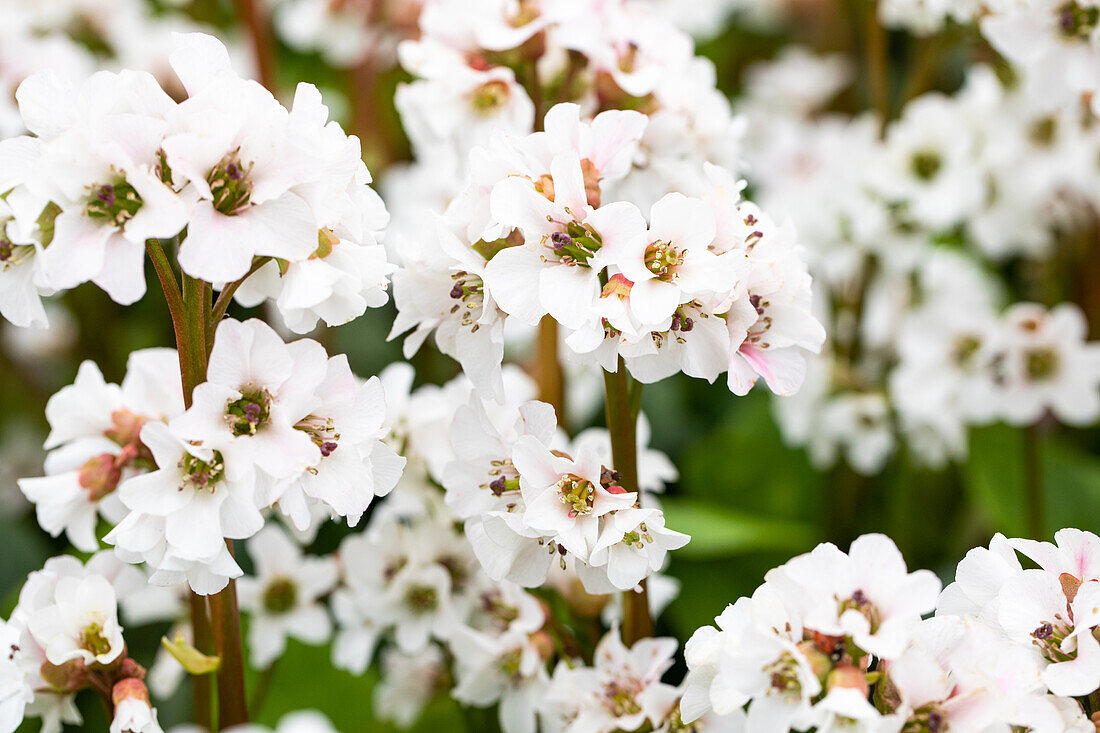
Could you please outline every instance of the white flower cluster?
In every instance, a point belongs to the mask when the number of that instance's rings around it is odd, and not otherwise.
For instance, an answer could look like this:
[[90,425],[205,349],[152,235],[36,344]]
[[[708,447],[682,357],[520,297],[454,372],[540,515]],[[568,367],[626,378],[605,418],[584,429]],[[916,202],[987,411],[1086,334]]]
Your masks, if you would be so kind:
[[1071,303],[1048,308],[1029,303],[1025,292],[1015,304],[993,268],[1019,261],[1046,261],[1057,254],[1065,232],[1079,230],[1097,199],[1099,132],[1071,108],[1050,111],[1017,88],[1006,87],[987,66],[971,67],[965,86],[953,97],[931,92],[909,102],[880,138],[875,119],[817,113],[848,80],[838,60],[789,52],[769,66],[753,69],[743,110],[750,120],[747,153],[760,205],[777,216],[789,216],[797,226],[817,291],[815,310],[830,333],[828,349],[810,363],[804,388],[792,399],[775,401],[776,412],[787,440],[807,447],[818,466],[831,465],[841,453],[859,473],[880,472],[902,436],[913,455],[933,467],[967,455],[968,427],[1003,420],[1017,425],[1034,424],[1049,414],[1066,424],[1090,425],[1100,418],[1100,365],[1079,308]]
[[[570,606],[614,626],[620,614],[610,596],[582,592],[596,581],[599,594],[630,587],[649,574],[652,603],[664,605],[671,595],[662,577],[650,573],[662,565],[667,547],[681,545],[687,537],[664,529],[660,510],[627,508],[589,521],[601,540],[602,566],[590,568],[580,561],[566,564],[553,535],[531,531],[531,537],[515,537],[525,550],[519,558],[494,557],[495,536],[471,527],[497,515],[488,509],[468,520],[465,534],[453,506],[493,506],[522,501],[519,489],[509,487],[496,497],[489,486],[492,455],[510,456],[505,436],[490,437],[483,432],[499,424],[511,430],[523,413],[542,416],[552,445],[569,448],[566,439],[557,435],[548,406],[528,400],[534,389],[529,379],[511,367],[505,371],[509,392],[521,400],[500,405],[479,399],[463,376],[441,387],[428,384],[410,393],[411,369],[400,364],[380,375],[391,398],[388,422],[395,427],[391,440],[400,446],[411,462],[398,488],[373,510],[364,531],[347,536],[333,557],[303,555],[297,541],[276,525],[269,525],[247,542],[257,572],[238,581],[242,611],[249,615],[249,647],[254,666],[266,667],[281,655],[287,638],[320,645],[332,637],[333,665],[359,675],[376,659],[382,678],[373,695],[378,716],[410,726],[433,697],[448,693],[466,706],[497,707],[503,729],[509,733],[532,733],[539,715],[559,715],[560,707],[547,702],[551,689],[563,695],[578,681],[564,664],[551,678],[548,667],[554,658],[571,661],[581,649],[543,600],[511,580],[491,574],[512,568],[532,585],[555,587]],[[676,474],[665,456],[645,447],[642,435],[642,486],[657,489]],[[664,639],[659,660],[636,651],[636,684],[657,685],[676,646]],[[605,432],[597,430],[579,434],[573,446],[597,458],[611,452]],[[610,679],[590,703],[614,709],[616,688]],[[664,716],[675,700],[667,685],[658,685],[664,692],[655,704]],[[622,648],[616,632],[600,648]],[[639,534],[632,542],[624,542],[624,526]],[[478,446],[476,456],[455,457],[472,445]],[[647,530],[629,526],[641,516],[647,523]],[[626,674],[607,664],[606,675]],[[553,506],[551,516],[567,513]]]
[[[679,2],[672,13],[653,2],[586,0],[562,2],[547,0],[427,0],[420,16],[420,40],[403,42],[397,49],[403,67],[418,79],[400,87],[395,101],[418,158],[412,167],[390,175],[387,182],[400,230],[415,235],[422,205],[438,211],[462,190],[464,178],[478,164],[467,156],[474,147],[488,144],[495,128],[519,137],[531,133],[547,109],[559,102],[580,103],[586,119],[606,110],[638,110],[650,118],[638,145],[614,177],[621,178],[633,161],[632,174],[619,182],[617,198],[629,199],[645,210],[665,194],[674,191],[698,195],[708,187],[701,165],[707,161],[733,170],[739,161],[742,124],[732,116],[728,100],[716,87],[716,72],[712,62],[694,55],[694,42],[670,20],[691,21]],[[712,18],[720,16],[727,0],[690,3],[695,13]]]
[[417,243],[402,248],[404,266],[394,277],[395,300],[400,311],[393,334],[416,328],[405,344],[410,356],[434,328],[440,349],[458,360],[478,388],[499,400],[502,389],[499,366],[503,351],[503,323],[508,315],[531,327],[550,314],[566,331],[565,342],[575,356],[615,372],[620,356],[638,381],[654,382],[679,372],[713,381],[725,371],[731,391],[744,395],[761,375],[773,390],[786,395],[798,389],[805,369],[803,352],[819,350],[825,333],[810,311],[810,279],[798,255],[791,227],[776,225],[753,204],[740,200],[741,185],[716,166],[705,165],[709,183],[702,199],[667,193],[650,208],[648,221],[632,202],[604,200],[604,187],[628,173],[648,118],[636,112],[608,111],[585,123],[578,105],[561,104],[547,112],[545,131],[518,138],[499,132],[489,147],[471,153],[479,168],[439,222]]
[[141,573],[119,562],[109,551],[93,555],[85,566],[72,556],[51,557],[41,570],[30,573],[20,593],[18,603],[7,621],[0,620],[0,732],[13,733],[25,718],[40,718],[43,733],[58,733],[64,724],[80,724],[83,720],[74,700],[76,693],[89,688],[99,693],[110,710],[114,711],[110,733],[162,733],[155,709],[151,708],[143,668],[128,656],[118,613],[119,599],[139,591],[145,583]]
[[234,73],[225,47],[210,35],[176,35],[170,62],[188,97],[177,104],[148,72],[97,72],[77,87],[55,74],[39,73],[22,82],[16,94],[25,126],[33,134],[0,141],[0,221],[4,233],[0,245],[0,313],[18,326],[44,326],[47,320],[39,297],[92,281],[119,303],[131,304],[145,295],[145,253],[148,240],[174,240],[178,245],[178,261],[185,274],[216,284],[231,283],[261,267],[242,299],[273,299],[290,328],[305,333],[320,320],[335,326],[361,315],[367,307],[385,304],[389,266],[377,237],[387,220],[384,205],[368,185],[371,177],[361,159],[359,143],[332,122],[315,86],[301,84],[289,113],[265,88]]
[[[1093,636],[1098,617],[1097,536],[1077,530],[1062,530],[1053,544],[996,537],[989,550],[974,549],[959,566],[957,580],[940,594],[940,581],[928,570],[909,573],[893,542],[879,534],[857,538],[847,554],[826,543],[770,572],[751,598],[741,598],[716,618],[717,626],[699,629],[685,647],[689,673],[679,713],[688,722],[708,711],[737,716],[747,704],[744,727],[749,733],[812,729],[889,733],[948,730],[969,733],[1014,729],[1049,732],[1091,733],[1094,728],[1073,696],[1089,695],[1100,683],[1100,642]],[[1041,569],[1022,571],[1016,550],[1037,561]],[[921,619],[938,606],[936,617]]]
[[381,383],[376,377],[362,384],[351,372],[345,356],[329,357],[316,341],[301,340],[287,344],[265,323],[226,320],[217,328],[207,381],[194,390],[192,407],[184,411],[175,351],[160,349],[134,352],[123,385],[107,384],[94,364],[84,363],[75,384],[54,395],[46,411],[51,424],[45,478],[22,479],[20,487],[37,508],[40,524],[55,536],[64,530],[82,551],[98,548],[95,532],[97,512],[116,525],[105,538],[126,561],[149,563],[153,584],[172,585],[188,581],[196,593],[216,593],[241,572],[224,541],[251,537],[265,525],[262,510],[275,504],[301,530],[308,530],[318,516],[343,516],[354,526],[375,496],[385,494],[398,482],[405,461],[383,442],[386,407]]

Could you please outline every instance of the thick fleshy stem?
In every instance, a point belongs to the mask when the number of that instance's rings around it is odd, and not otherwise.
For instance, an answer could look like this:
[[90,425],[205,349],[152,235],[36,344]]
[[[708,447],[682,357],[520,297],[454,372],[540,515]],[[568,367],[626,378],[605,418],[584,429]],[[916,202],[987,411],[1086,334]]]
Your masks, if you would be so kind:
[[241,285],[250,277],[272,259],[265,256],[254,258],[252,265],[246,274],[237,280],[227,284],[223,287],[213,305],[212,312],[206,327],[206,349],[208,356],[213,344],[214,332],[224,317],[235,294]]
[[261,3],[256,0],[233,0],[238,21],[248,29],[252,44],[260,82],[273,94],[277,94],[277,78],[276,51],[271,28]]
[[[221,592],[209,598],[209,604],[215,651],[222,661],[217,679],[219,719],[219,730],[248,722],[239,616],[235,582],[231,579]],[[183,341],[178,343],[183,364],[186,351],[188,364],[198,364],[200,369],[197,375],[184,377],[185,392],[190,393],[198,383],[205,381],[208,355],[207,335],[212,314],[211,289],[206,282],[185,275],[183,277]],[[232,542],[227,540],[227,545],[232,553]]]
[[[201,307],[195,312],[185,307],[184,298],[174,271],[161,243],[152,239],[146,242],[146,248],[161,284],[170,313],[177,346],[185,408],[191,406],[193,388],[205,380],[206,360],[204,321]],[[195,648],[204,653],[212,652],[211,627],[205,598],[192,592],[188,598]],[[207,674],[192,677],[192,698],[194,723],[208,730],[212,730],[212,680]],[[184,284],[187,291],[201,293],[202,282],[188,279],[193,285]],[[189,306],[202,305],[202,298],[193,299]],[[194,283],[198,283],[199,289],[194,288]]]
[[[606,424],[610,435],[614,468],[621,476],[620,486],[628,491],[640,493],[638,480],[636,427],[637,421],[636,399],[640,393],[631,391],[630,380],[623,358],[619,357],[617,372],[604,372]],[[640,594],[629,590],[623,593],[623,610],[622,633],[624,643],[628,646],[653,635],[653,621],[650,615],[646,582],[643,578]]]
[[535,373],[539,400],[552,405],[557,416],[558,423],[564,427],[566,422],[565,407],[564,379],[558,353],[559,345],[558,325],[552,316],[546,315],[540,322],[537,333],[536,348],[537,359]]

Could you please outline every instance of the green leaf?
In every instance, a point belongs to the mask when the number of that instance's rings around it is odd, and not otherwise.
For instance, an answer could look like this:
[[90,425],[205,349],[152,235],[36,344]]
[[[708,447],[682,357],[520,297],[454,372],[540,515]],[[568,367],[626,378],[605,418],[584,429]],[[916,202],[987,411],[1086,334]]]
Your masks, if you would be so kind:
[[220,667],[221,657],[204,655],[185,640],[181,635],[177,635],[175,640],[171,641],[166,637],[162,637],[161,644],[184,668],[188,672],[193,675],[209,674],[217,671]]
[[1023,431],[1002,424],[972,430],[970,438],[970,457],[963,470],[964,486],[970,500],[993,530],[1013,536],[1026,536],[1027,526],[1024,510],[1025,505]]
[[662,500],[667,527],[690,535],[692,539],[686,546],[675,552],[676,557],[688,559],[701,559],[723,557],[751,552],[776,551],[800,551],[812,546],[815,539],[815,531],[809,524],[760,516],[732,510],[702,501],[672,497]]

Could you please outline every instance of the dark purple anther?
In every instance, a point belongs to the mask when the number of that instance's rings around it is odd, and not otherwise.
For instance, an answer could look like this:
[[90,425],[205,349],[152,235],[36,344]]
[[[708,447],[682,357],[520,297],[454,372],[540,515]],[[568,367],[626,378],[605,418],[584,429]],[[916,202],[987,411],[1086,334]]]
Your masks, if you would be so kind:
[[943,729],[943,717],[941,713],[937,711],[934,711],[929,713],[927,721],[927,727],[930,733],[937,733]]
[[1054,631],[1052,626],[1049,622],[1045,622],[1032,632],[1033,637],[1039,640],[1046,640],[1052,638]]
[[856,604],[861,606],[868,602],[865,594],[861,589],[857,589],[852,595],[852,599]]
[[499,497],[505,492],[505,479],[502,475],[489,484],[490,489],[494,496]]
[[238,181],[243,178],[243,174],[239,166],[231,162],[226,167],[226,173],[229,178],[234,181]]
[[0,239],[0,261],[6,261],[10,259],[13,253],[14,249],[13,243],[6,239]]
[[328,457],[337,449],[338,445],[336,442],[328,441],[320,444],[320,451],[323,457]]
[[679,313],[674,313],[672,317],[671,330],[675,331],[680,330],[681,326],[681,317]]
[[550,237],[551,241],[555,246],[555,248],[559,248],[572,245],[574,242],[571,236],[564,232],[555,232]]
[[248,403],[244,409],[244,418],[251,424],[257,424],[260,420],[261,407],[255,403]]
[[97,193],[97,197],[108,209],[114,206],[117,199],[113,186],[109,185],[102,185]]
[[761,302],[761,296],[753,294],[749,296],[750,303],[754,308],[759,315],[764,313],[763,309],[760,304]]
[[1068,34],[1074,32],[1076,24],[1076,18],[1072,6],[1067,6],[1060,12],[1060,25],[1063,32]]
[[462,286],[460,283],[456,283],[452,288],[450,292],[450,297],[453,299],[460,299],[464,296],[464,291]]
[[689,317],[684,319],[681,325],[680,330],[683,332],[688,332],[692,331],[694,326],[694,322],[692,318]]

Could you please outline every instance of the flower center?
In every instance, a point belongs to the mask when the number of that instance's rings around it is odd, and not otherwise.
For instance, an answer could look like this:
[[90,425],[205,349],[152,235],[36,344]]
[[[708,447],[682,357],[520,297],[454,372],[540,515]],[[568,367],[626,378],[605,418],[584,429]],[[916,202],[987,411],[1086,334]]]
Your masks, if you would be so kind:
[[212,192],[214,209],[225,215],[235,215],[249,205],[252,187],[249,175],[252,167],[251,163],[246,166],[241,162],[238,148],[226,155],[207,175],[207,181]]
[[862,590],[856,589],[850,598],[841,602],[840,608],[840,612],[843,613],[848,610],[855,610],[866,618],[870,626],[871,633],[877,632],[881,622],[881,617],[880,613],[873,603],[866,596]]
[[220,452],[215,451],[211,461],[207,462],[189,453],[185,453],[179,465],[181,470],[185,477],[181,490],[189,484],[192,489],[199,490],[209,489],[213,492],[215,485],[224,477],[224,461]]
[[590,258],[602,247],[602,239],[598,233],[582,224],[574,221],[567,224],[564,231],[554,232],[543,242],[552,249],[560,264],[577,264],[588,267]]
[[510,90],[506,82],[502,80],[491,80],[474,89],[470,95],[470,105],[476,113],[484,117],[488,117],[494,113],[506,103],[510,95]]
[[943,161],[941,156],[938,152],[930,150],[924,150],[913,154],[910,161],[910,168],[913,174],[922,181],[931,181],[941,170]]
[[263,607],[269,612],[275,614],[282,614],[287,612],[295,606],[297,601],[297,587],[293,580],[286,578],[280,577],[272,580],[267,586],[263,595]]
[[671,241],[662,242],[658,241],[649,244],[645,251],[644,260],[646,268],[660,280],[671,282],[676,279],[676,270],[684,261],[685,250],[675,247]]
[[902,729],[902,733],[939,733],[947,729],[943,713],[933,702],[915,710],[910,716]]
[[616,682],[610,682],[605,689],[605,699],[607,708],[616,717],[631,715],[641,712],[642,708],[635,698],[634,691]]
[[981,341],[977,336],[967,334],[957,337],[954,342],[951,356],[953,363],[960,367],[967,367],[971,365],[976,354],[981,346]]
[[308,434],[313,442],[319,449],[323,457],[328,457],[334,453],[339,446],[340,435],[335,429],[335,425],[332,419],[310,415],[297,423],[294,428]]
[[416,613],[426,613],[435,610],[438,605],[438,597],[436,589],[431,586],[421,585],[417,585],[409,588],[405,596],[406,605]]
[[97,622],[92,622],[85,627],[81,633],[81,647],[98,657],[104,655],[110,652],[111,646],[110,641],[104,636],[102,626]]
[[120,230],[140,209],[143,202],[138,192],[123,179],[119,178],[114,183],[97,185],[91,187],[91,194],[85,206],[84,214],[91,218],[108,222]]
[[498,661],[500,671],[504,674],[505,677],[514,679],[519,677],[520,673],[522,658],[522,649],[518,648],[510,651],[501,656]]
[[1057,9],[1058,25],[1064,38],[1075,40],[1083,40],[1087,39],[1100,22],[1100,8],[1093,6],[1083,7],[1077,2],[1072,0],[1063,4]]
[[260,390],[253,392],[246,392],[238,400],[227,403],[225,419],[234,436],[254,435],[260,427],[266,424],[270,417],[271,399],[270,394],[265,390]]
[[1049,379],[1057,373],[1059,366],[1059,356],[1054,350],[1047,348],[1027,350],[1025,357],[1025,366],[1028,377],[1033,380],[1044,380]]
[[572,474],[561,476],[557,484],[557,490],[561,502],[569,507],[568,517],[573,518],[579,515],[586,515],[591,513],[594,500],[593,484],[587,480]]
[[796,695],[800,694],[801,684],[798,674],[798,663],[790,652],[784,652],[779,658],[764,667],[763,671],[769,675],[770,683],[769,694],[774,693]]

